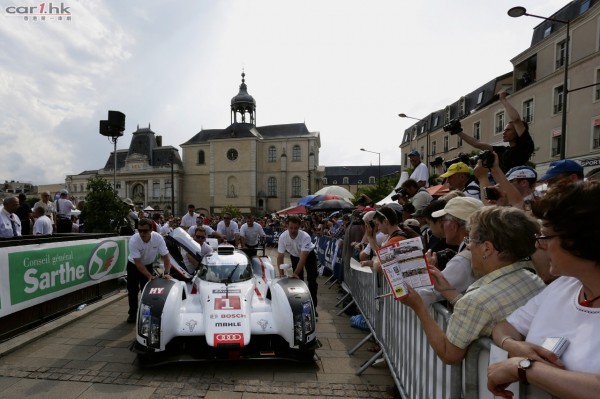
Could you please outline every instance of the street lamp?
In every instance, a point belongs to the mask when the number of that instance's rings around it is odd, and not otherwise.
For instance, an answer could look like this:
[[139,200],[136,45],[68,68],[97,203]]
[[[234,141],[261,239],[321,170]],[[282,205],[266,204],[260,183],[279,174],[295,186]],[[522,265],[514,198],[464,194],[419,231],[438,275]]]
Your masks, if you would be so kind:
[[[424,159],[426,165],[428,165],[430,140],[429,132],[427,130],[426,145],[426,156]],[[403,113],[401,113],[397,115],[401,118],[406,118],[413,119],[419,121],[423,121],[424,119],[409,116]]]
[[380,156],[380,152],[378,152],[367,150],[363,148],[362,148],[359,150],[366,152],[373,153],[378,155],[378,179],[377,183],[378,187],[380,185],[381,175],[381,167]]
[[564,71],[563,96],[562,109],[561,140],[560,147],[560,160],[565,159],[566,146],[567,122],[567,99],[569,91],[567,87],[568,83],[568,79],[570,36],[570,20],[563,20],[526,13],[526,8],[519,6],[508,9],[507,14],[512,17],[515,18],[523,16],[528,16],[559,23],[566,24],[565,54]]
[[171,181],[171,214],[175,216],[175,207],[174,188],[174,183],[175,185],[174,178],[174,155],[175,154],[171,153]]
[[125,129],[125,115],[121,112],[108,110],[108,120],[100,120],[99,125],[99,133],[104,136],[108,137],[114,145],[114,161],[113,184],[113,189],[116,196],[117,193],[116,183],[117,161],[117,141],[119,137],[123,136],[123,132]]

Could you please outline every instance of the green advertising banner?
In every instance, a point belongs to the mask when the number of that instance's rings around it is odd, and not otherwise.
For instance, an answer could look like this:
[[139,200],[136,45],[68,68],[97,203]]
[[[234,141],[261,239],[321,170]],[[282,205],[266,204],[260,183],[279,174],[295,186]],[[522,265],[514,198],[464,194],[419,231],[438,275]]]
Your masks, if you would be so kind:
[[8,255],[10,290],[10,296],[11,306],[49,294],[55,293],[78,285],[101,280],[107,276],[124,272],[126,264],[126,250],[127,240],[106,240],[101,242],[87,243],[62,247],[47,248],[10,253]]

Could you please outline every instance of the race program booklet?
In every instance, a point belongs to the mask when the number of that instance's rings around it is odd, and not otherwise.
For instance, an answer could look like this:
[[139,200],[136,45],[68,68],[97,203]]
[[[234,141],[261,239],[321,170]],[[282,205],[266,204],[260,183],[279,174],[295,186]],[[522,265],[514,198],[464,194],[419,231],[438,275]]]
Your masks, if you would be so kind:
[[376,252],[381,263],[384,274],[390,286],[393,295],[396,300],[408,294],[406,283],[413,288],[430,287],[434,284],[428,269],[426,260],[423,251],[423,245],[421,239],[417,238],[408,239],[392,243],[381,248]]

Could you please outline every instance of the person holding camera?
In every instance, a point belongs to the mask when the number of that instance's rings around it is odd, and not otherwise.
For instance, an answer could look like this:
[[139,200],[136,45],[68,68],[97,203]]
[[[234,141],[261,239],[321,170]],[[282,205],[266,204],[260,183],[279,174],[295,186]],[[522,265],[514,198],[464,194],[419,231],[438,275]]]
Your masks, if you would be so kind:
[[447,179],[448,186],[450,191],[457,190],[464,192],[466,196],[478,199],[480,198],[480,189],[478,184],[473,180],[471,167],[462,162],[458,162],[451,165],[444,174],[440,175],[440,178]]
[[412,150],[408,155],[409,160],[414,169],[409,178],[416,181],[420,187],[428,187],[429,174],[427,166],[421,161],[421,157],[420,153],[416,150]]
[[423,188],[419,182],[414,179],[408,179],[402,183],[401,187],[396,191],[398,196],[399,197],[393,196],[391,200],[398,200],[402,205],[402,202],[410,202],[414,207],[416,212],[425,208],[434,199],[424,186]]
[[474,147],[483,150],[492,150],[500,157],[500,167],[504,173],[514,167],[524,165],[528,162],[534,151],[534,142],[529,132],[527,122],[523,121],[518,112],[507,100],[507,94],[504,90],[498,93],[499,99],[504,106],[510,122],[506,124],[503,134],[503,141],[508,143],[508,146],[493,146],[487,143],[483,143],[464,132],[459,121],[455,120],[444,126],[444,131],[449,131],[452,135],[457,134],[463,140]]

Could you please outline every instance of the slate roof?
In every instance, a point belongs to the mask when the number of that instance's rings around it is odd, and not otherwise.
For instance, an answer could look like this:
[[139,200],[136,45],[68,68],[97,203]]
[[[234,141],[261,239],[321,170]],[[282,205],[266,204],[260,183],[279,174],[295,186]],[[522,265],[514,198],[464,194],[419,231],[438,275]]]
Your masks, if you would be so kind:
[[[548,17],[553,19],[565,21],[571,21],[577,18],[578,16],[583,14],[596,5],[600,0],[574,0],[559,10],[555,13]],[[564,23],[545,20],[534,28],[534,31],[532,37],[531,46],[534,46],[562,28],[566,26]],[[545,36],[544,35],[547,29],[550,29],[550,34]]]
[[212,140],[253,137],[260,139],[269,139],[293,137],[313,136],[316,134],[310,132],[304,123],[299,123],[272,125],[257,127],[251,124],[245,123],[234,123],[224,129],[212,129],[202,130],[195,135],[189,140],[180,146],[205,143]]
[[[361,180],[361,184],[369,184],[369,178],[372,177],[378,178],[379,174],[379,165],[367,165],[363,166],[326,166],[324,172],[324,177],[327,178],[327,185],[331,185],[335,179],[338,185],[343,184],[360,184],[357,182]],[[388,177],[391,175],[395,175],[399,176],[401,169],[401,165],[381,165],[381,177]],[[348,177],[348,183],[342,183],[344,177]]]

